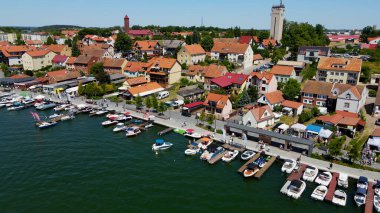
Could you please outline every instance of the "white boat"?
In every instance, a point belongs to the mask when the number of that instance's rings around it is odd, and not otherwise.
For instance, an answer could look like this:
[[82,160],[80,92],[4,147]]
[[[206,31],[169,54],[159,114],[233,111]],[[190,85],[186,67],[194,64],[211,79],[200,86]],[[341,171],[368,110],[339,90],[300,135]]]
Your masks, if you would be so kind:
[[255,152],[251,150],[247,150],[243,152],[241,156],[241,159],[244,160],[248,160],[252,158],[255,154]]
[[153,151],[164,150],[171,148],[173,145],[172,143],[168,142],[164,142],[164,140],[162,139],[157,139],[155,143],[152,145],[152,149]]
[[219,147],[218,147],[212,152],[210,152],[211,155],[209,159],[207,160],[211,160],[216,157],[220,154],[224,152],[226,150],[221,146]]
[[199,133],[191,132],[187,132],[183,135],[185,136],[198,139],[202,137]]
[[380,212],[380,196],[379,195],[375,195],[374,198],[374,206],[376,211],[379,212]]
[[6,106],[6,104],[4,103],[0,103],[0,108],[2,108]]
[[118,122],[119,121],[110,120],[108,120],[101,123],[101,125],[105,127],[108,126],[116,125]]
[[253,163],[250,163],[246,166],[248,167],[244,170],[243,175],[246,178],[251,177],[256,174],[259,170],[259,168],[257,164]]
[[140,131],[139,127],[135,126],[131,127],[130,127],[126,129],[126,133],[127,131],[126,135],[127,137],[134,136],[135,136],[141,133],[141,129]]
[[127,126],[124,125],[124,123],[117,123],[116,127],[113,129],[113,132],[118,132],[123,131],[127,129]]
[[40,121],[42,122],[37,122],[36,125],[38,127],[41,129],[44,129],[49,127],[54,126],[58,123],[54,121]]
[[60,120],[62,121],[71,120],[72,120],[76,117],[73,115],[64,115],[66,116],[62,116]]
[[70,107],[69,106],[68,104],[61,104],[63,105],[59,105],[55,107],[54,106],[54,111],[61,111],[65,110],[66,107]]
[[317,176],[318,174],[318,169],[314,167],[308,166],[304,172],[303,176],[303,180],[313,182]]
[[8,111],[17,111],[25,108],[23,107],[25,106],[15,106],[7,108]]
[[340,206],[346,206],[347,197],[346,192],[345,192],[342,190],[336,190],[334,193],[333,197],[332,202],[333,203]]
[[204,150],[207,149],[208,146],[211,145],[211,144],[213,140],[209,138],[205,137],[201,139],[199,144],[198,145],[199,148]]
[[152,123],[150,123],[144,126],[145,130],[146,129],[150,128],[154,126]]
[[297,164],[297,162],[295,160],[291,159],[286,159],[281,169],[282,172],[285,172],[289,174],[294,170]]
[[56,118],[64,116],[61,114],[55,114],[57,113],[54,114],[49,116],[49,119],[53,119]]
[[235,151],[229,151],[226,153],[225,154],[222,158],[222,161],[226,162],[230,162],[236,158],[239,153],[239,151],[237,150],[233,150]]
[[367,190],[363,188],[357,188],[357,190],[354,197],[354,200],[358,207],[359,205],[359,207],[364,204],[365,204],[366,200],[366,196]]
[[374,190],[375,194],[380,196],[380,180],[377,180],[375,185],[374,186]]
[[38,110],[44,110],[48,109],[53,108],[57,105],[56,104],[51,102],[52,103],[45,103],[41,105],[39,105],[35,108]]
[[363,176],[360,176],[357,183],[357,188],[362,188],[366,190],[368,189],[368,178]]
[[328,186],[332,179],[332,174],[329,172],[323,172],[319,174],[315,180],[316,183],[321,185]]
[[290,197],[297,199],[301,196],[304,191],[306,187],[306,183],[304,181],[300,180],[293,180],[288,187],[287,194]]
[[199,148],[195,147],[191,147],[193,148],[189,148],[184,151],[185,155],[195,155],[199,152]]
[[211,157],[212,153],[210,153],[206,150],[201,154],[200,159],[203,160],[209,160]]
[[95,115],[99,115],[98,116],[106,114],[108,111],[106,110],[100,110],[96,112]]
[[340,173],[339,175],[338,182],[338,186],[345,188],[348,188],[348,175],[343,173]]
[[312,198],[318,200],[322,201],[324,200],[326,195],[328,191],[328,188],[327,187],[323,185],[320,185],[316,187],[311,195]]

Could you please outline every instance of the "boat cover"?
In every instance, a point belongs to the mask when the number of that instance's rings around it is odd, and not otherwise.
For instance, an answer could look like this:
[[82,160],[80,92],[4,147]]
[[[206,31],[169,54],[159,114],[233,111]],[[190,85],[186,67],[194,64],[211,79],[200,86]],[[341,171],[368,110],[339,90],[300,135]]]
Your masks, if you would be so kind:
[[363,176],[360,176],[358,180],[358,182],[364,183],[368,183],[368,178]]
[[248,169],[253,170],[256,168],[257,168],[257,164],[251,163],[250,162],[247,166]]
[[295,188],[300,188],[302,185],[302,181],[298,180],[292,180],[290,184],[290,186],[297,187]]
[[330,136],[331,136],[333,132],[327,129],[323,129],[319,132],[319,136],[323,138],[330,138]]
[[158,145],[162,145],[164,142],[164,140],[162,139],[156,139],[156,144]]
[[359,194],[366,195],[367,192],[366,189],[362,188],[357,188],[356,194]]
[[380,188],[380,180],[377,180],[376,184],[373,186],[376,188]]

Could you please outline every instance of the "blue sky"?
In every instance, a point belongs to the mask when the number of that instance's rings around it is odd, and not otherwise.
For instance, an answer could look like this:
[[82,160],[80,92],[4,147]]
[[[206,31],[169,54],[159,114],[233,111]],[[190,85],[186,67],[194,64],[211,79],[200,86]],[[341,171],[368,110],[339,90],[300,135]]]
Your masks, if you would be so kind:
[[[2,1],[1,5],[2,9],[0,15],[0,26],[39,26],[57,24],[69,24],[83,26],[93,26],[102,27],[122,25],[124,15],[129,14],[131,25],[147,25],[151,24],[164,26],[173,25],[190,26],[194,25],[199,26],[203,15],[204,25],[208,25],[223,27],[239,26],[243,28],[269,29],[271,6],[279,2],[279,0],[189,0],[185,1],[175,0],[90,0],[68,0],[64,1],[46,0],[15,0],[11,1]],[[339,28],[360,29],[369,25],[377,25],[380,29],[380,20],[378,16],[380,5],[380,0],[362,0],[358,1],[352,0],[283,0],[286,7],[286,19],[300,22],[319,23],[328,28]]]

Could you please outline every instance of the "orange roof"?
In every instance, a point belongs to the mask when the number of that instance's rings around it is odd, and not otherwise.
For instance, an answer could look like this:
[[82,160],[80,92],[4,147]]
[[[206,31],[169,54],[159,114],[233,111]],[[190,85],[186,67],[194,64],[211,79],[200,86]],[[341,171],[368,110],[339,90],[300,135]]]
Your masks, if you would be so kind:
[[48,50],[32,50],[34,51],[29,51],[25,53],[29,55],[32,57],[39,57],[44,56],[52,51]]
[[136,41],[134,45],[134,47],[138,49],[143,51],[154,50],[156,46],[157,44],[158,46],[158,42],[156,41],[145,40],[141,41]]
[[272,81],[271,80],[274,75],[272,73],[266,72],[252,72],[250,75],[253,77],[257,77],[258,79],[262,79],[264,78],[268,80],[268,81]]
[[337,110],[335,112],[340,115],[344,116],[345,117],[349,117],[356,118],[360,116],[356,113],[349,112]]
[[65,49],[66,45],[52,44],[53,45],[49,45],[48,44],[47,49],[52,51],[58,54],[59,53],[60,53]]
[[187,75],[192,76],[199,74],[197,73],[202,73],[203,76],[207,78],[215,78],[223,76],[225,71],[227,70],[225,66],[218,65],[214,64],[212,64],[208,66],[194,65],[190,65],[188,70]]
[[372,136],[376,137],[380,137],[380,128],[376,128],[371,135]]
[[[263,121],[266,120],[273,118],[274,118],[274,115],[272,111],[268,105],[266,105],[264,106],[258,107],[251,110],[250,111],[254,117],[257,122]],[[268,112],[267,116],[264,115],[265,112]]]
[[[24,45],[19,45],[17,46],[6,46],[2,48],[2,53],[3,53],[5,57],[16,56],[20,56],[27,51],[35,49],[35,47],[28,46]],[[16,55],[15,54],[15,53],[21,53]],[[11,54],[12,53],[14,54]]]
[[270,73],[275,74],[273,75],[278,75],[291,76],[292,72],[294,71],[294,67],[290,66],[278,66],[276,65],[275,67],[274,65],[270,71]]
[[130,88],[128,90],[129,93],[134,96],[144,92],[146,92],[154,90],[163,89],[157,82],[151,82],[141,85]]
[[12,76],[9,78],[16,79],[25,78],[29,78],[30,76],[23,74],[17,74]]
[[285,99],[284,99],[281,91],[275,91],[268,93],[264,94],[264,95],[271,105],[272,104],[282,103]]
[[42,41],[38,40],[27,40],[24,42],[28,45],[41,45],[42,43]]
[[5,41],[0,41],[0,46],[8,46],[9,44],[9,42]]
[[206,53],[204,49],[203,49],[201,45],[197,44],[192,44],[194,45],[186,45],[183,47],[187,50],[186,51],[190,53],[190,55],[206,54],[204,53]]
[[300,107],[304,105],[302,103],[286,100],[281,103],[282,106],[294,109],[298,109]]
[[155,57],[151,59],[147,62],[153,67],[157,67],[165,69],[170,69],[174,66],[177,61],[176,59],[171,58]]
[[233,38],[215,38],[213,39],[214,43],[218,42],[227,43],[238,43],[239,41],[239,39]]
[[377,39],[380,39],[380,36],[376,36],[378,37],[369,37],[368,40],[369,42]]
[[75,79],[81,76],[80,73],[81,72],[75,71],[62,70],[59,70],[55,71],[47,72],[46,77],[52,78],[56,80],[54,81],[62,81],[66,80]]
[[133,86],[138,84],[147,83],[147,81],[145,77],[138,77],[134,78],[130,78],[125,81],[127,82],[129,86]]
[[330,115],[325,115],[317,117],[316,120],[321,121],[327,123],[331,123],[335,125],[337,125],[339,122],[343,117],[344,116],[337,114],[336,114],[329,116]]
[[254,61],[259,60],[263,60],[263,56],[262,58],[261,54],[255,54],[254,53],[253,58]]
[[351,59],[341,58],[325,57],[321,57],[318,63],[318,70],[332,70],[343,71],[360,72],[361,70],[362,64],[362,60],[360,59]]
[[76,57],[70,57],[66,63],[67,64],[74,64],[74,63],[76,59]]
[[249,44],[231,43],[215,42],[213,47],[211,51],[212,52],[227,53],[231,53],[244,54],[247,50],[249,48]]
[[262,43],[264,47],[265,46],[266,47],[270,44],[272,44],[272,46],[276,46],[277,42],[275,39],[263,39]]
[[223,109],[226,105],[229,100],[228,96],[226,95],[217,94],[213,93],[209,93],[204,103],[204,105],[208,106],[210,101],[212,102],[216,102],[216,108]]
[[147,67],[147,63],[142,62],[138,62],[130,61],[125,65],[124,69],[125,71],[132,72],[144,71],[143,68],[143,67]]
[[123,58],[119,59],[115,59],[105,58],[103,60],[103,66],[105,67],[122,68],[123,65],[126,61],[127,60]]

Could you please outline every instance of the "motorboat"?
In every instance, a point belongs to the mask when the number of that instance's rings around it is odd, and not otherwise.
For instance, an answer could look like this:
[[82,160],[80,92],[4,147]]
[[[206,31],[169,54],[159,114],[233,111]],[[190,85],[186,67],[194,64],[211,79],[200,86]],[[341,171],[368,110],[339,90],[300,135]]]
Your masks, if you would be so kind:
[[357,190],[354,197],[354,200],[358,207],[359,205],[359,207],[364,204],[365,204],[366,200],[367,192],[367,190],[363,188],[357,188]]
[[182,135],[186,133],[186,131],[185,130],[176,128],[176,129],[173,130],[175,133],[182,134]]
[[196,146],[192,146],[192,147],[187,149],[184,151],[185,155],[197,155],[195,154],[199,153],[199,148]]
[[281,169],[282,172],[285,172],[289,174],[294,170],[297,164],[297,162],[295,160],[291,159],[286,159]]
[[306,187],[306,183],[304,181],[300,180],[292,180],[289,186],[288,185],[287,195],[292,198],[297,199],[301,196],[304,191]]
[[304,172],[303,176],[303,180],[313,182],[317,176],[318,174],[319,169],[318,171],[318,169],[314,167],[308,166]]
[[255,152],[251,150],[247,150],[243,152],[241,156],[241,159],[244,160],[248,160],[252,158],[255,154]]
[[55,107],[54,106],[54,111],[61,111],[66,110],[64,109],[70,105],[67,104],[61,104],[63,105],[59,105]]
[[375,196],[374,194],[374,206],[376,211],[379,212],[380,212],[380,196],[376,194]]
[[334,193],[333,197],[332,202],[333,203],[340,206],[346,206],[347,196],[346,192],[342,190],[336,190]]
[[338,182],[338,186],[345,188],[348,188],[348,175],[344,173],[340,173],[339,175]]
[[152,149],[153,151],[164,150],[171,148],[173,145],[172,143],[168,142],[166,142],[162,139],[157,139],[155,143],[152,145]]
[[125,115],[122,117],[123,121],[129,121],[133,119],[133,117],[129,115]]
[[328,186],[330,183],[332,179],[332,174],[329,172],[323,172],[319,174],[315,180],[316,183],[321,185]]
[[259,168],[257,164],[253,163],[250,163],[246,166],[248,167],[244,170],[243,175],[246,178],[251,177],[256,174],[259,170]]
[[311,195],[312,198],[318,200],[322,201],[324,200],[326,195],[328,191],[328,188],[327,187],[323,185],[320,185],[316,187]]
[[211,146],[212,140],[211,138],[203,137],[205,138],[201,138],[200,143],[198,145],[199,148],[203,149],[207,149],[207,148],[210,144]]
[[63,121],[72,120],[76,117],[73,115],[65,115],[61,117],[60,120]]
[[135,136],[141,133],[141,132],[140,128],[136,126],[133,126],[126,129],[127,134],[126,132],[126,135],[127,137],[134,136]]
[[49,116],[49,119],[53,119],[58,118],[64,116],[61,114],[55,114],[57,113],[54,114]]
[[118,121],[112,120],[108,120],[101,123],[101,125],[105,127],[115,125],[119,122]]
[[35,108],[38,110],[46,110],[52,108],[53,108],[57,105],[55,103],[51,102],[49,103],[45,103],[41,105],[39,105]]
[[133,118],[132,123],[137,124],[139,124],[143,122],[143,120],[138,119],[134,119]]
[[264,157],[262,156],[259,157],[259,158],[254,161],[254,163],[258,165],[260,169],[261,168],[265,166],[264,165],[266,164],[266,161]]
[[36,125],[38,127],[41,129],[49,128],[50,127],[54,126],[59,123],[55,122],[56,121],[39,121],[41,122],[37,122]]
[[21,110],[25,108],[24,106],[11,106],[13,107],[8,107],[7,110],[10,111],[16,111]]
[[217,147],[214,151],[215,152],[211,152],[211,155],[209,160],[211,160],[226,150],[224,148],[220,146],[221,147]]
[[89,111],[89,116],[95,116],[96,114],[99,110],[100,109],[91,109],[90,113]]
[[109,112],[106,110],[98,110],[95,114],[95,115],[100,116],[105,114]]
[[374,184],[374,188],[375,194],[380,196],[380,180],[377,180],[375,186]]
[[126,127],[124,123],[117,123],[115,129],[114,127],[113,132],[118,132],[123,131],[127,129],[127,125]]
[[230,162],[236,158],[239,153],[239,151],[237,150],[233,150],[235,151],[229,151],[222,157],[222,161],[226,162]]
[[366,190],[368,189],[368,178],[363,176],[360,176],[357,183],[357,188],[362,188]]
[[200,159],[203,160],[209,160],[210,159],[212,154],[208,151],[206,150],[201,154]]
[[184,136],[185,136],[198,139],[202,137],[199,133],[194,132],[194,130],[192,129],[187,129],[185,133],[184,132]]

